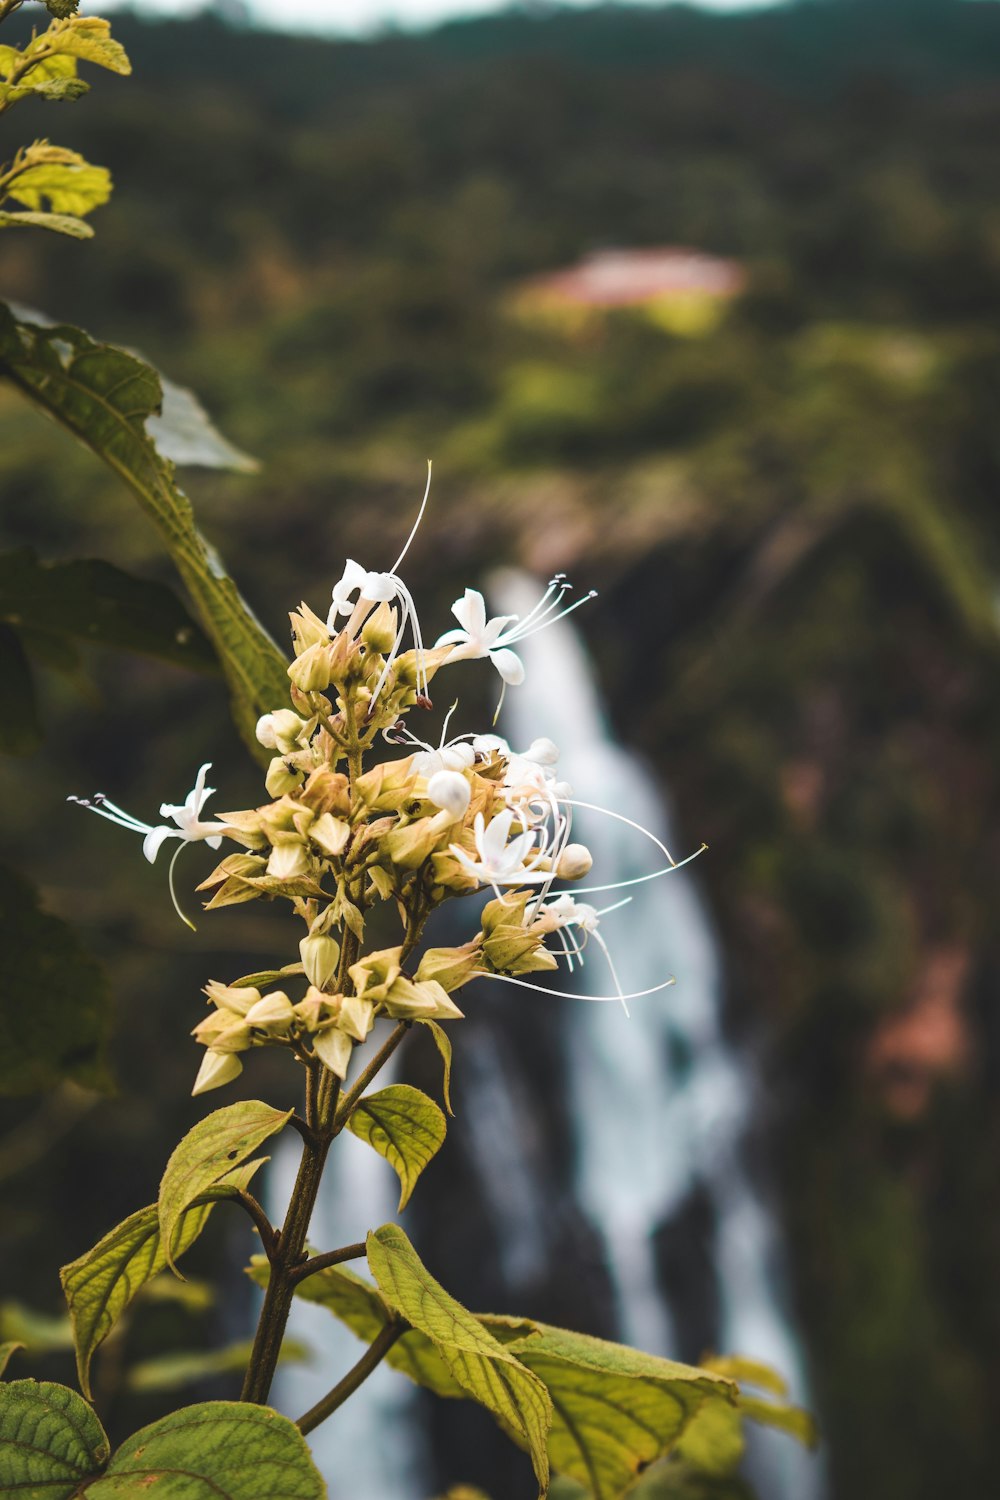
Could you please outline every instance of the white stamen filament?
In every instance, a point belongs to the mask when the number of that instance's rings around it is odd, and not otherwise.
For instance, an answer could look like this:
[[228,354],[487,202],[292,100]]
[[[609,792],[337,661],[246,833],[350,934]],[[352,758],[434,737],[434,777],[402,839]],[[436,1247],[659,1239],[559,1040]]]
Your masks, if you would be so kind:
[[582,995],[562,990],[557,990],[511,976],[498,973],[484,973],[475,977],[503,982],[562,999],[581,1000],[599,1003],[624,1003],[658,993],[676,984],[676,978],[672,976],[659,984],[643,990],[624,994],[602,995]]

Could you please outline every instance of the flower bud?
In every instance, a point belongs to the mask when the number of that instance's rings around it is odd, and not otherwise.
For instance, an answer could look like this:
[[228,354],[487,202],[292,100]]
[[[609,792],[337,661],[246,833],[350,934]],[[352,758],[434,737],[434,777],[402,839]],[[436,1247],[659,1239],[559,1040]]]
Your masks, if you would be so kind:
[[313,1044],[316,1053],[327,1068],[343,1081],[346,1077],[354,1044],[350,1036],[334,1025],[314,1035]]
[[275,844],[267,863],[267,874],[278,880],[292,879],[311,873],[311,865],[307,851],[303,843],[297,839],[287,839]]
[[289,678],[302,692],[325,691],[331,683],[330,650],[328,642],[324,640],[308,647],[287,669]]
[[321,991],[327,991],[335,979],[340,955],[340,946],[334,938],[324,935],[310,935],[301,940],[299,946],[304,971],[311,984]]
[[534,740],[524,754],[524,758],[540,765],[552,766],[558,763],[560,753],[558,748],[550,738],[540,737]]
[[287,994],[281,991],[275,991],[262,998],[246,1014],[246,1023],[250,1026],[267,1029],[280,1033],[288,1030],[294,1018],[294,1010]]
[[265,778],[265,785],[270,796],[275,797],[280,797],[295,789],[302,782],[302,773],[286,763],[285,759],[280,756],[270,761]]
[[396,640],[398,624],[396,611],[384,600],[374,609],[365,622],[361,632],[361,638],[370,651],[383,655],[389,654]]
[[457,770],[440,770],[431,777],[427,786],[427,796],[435,804],[449,813],[454,820],[461,819],[467,811],[471,796],[471,787],[468,779]]
[[303,654],[312,646],[328,643],[330,634],[326,624],[304,601],[297,611],[290,613],[289,618],[291,623],[293,643],[297,657]]
[[562,880],[574,880],[582,878],[589,873],[593,865],[593,859],[589,850],[582,844],[572,843],[565,847],[556,864],[556,876]]
[[305,722],[290,709],[283,709],[262,716],[258,721],[256,727],[256,739],[266,748],[278,750],[281,754],[289,754],[299,747],[301,738],[307,726]]
[[234,1053],[222,1053],[210,1047],[206,1052],[198,1072],[192,1092],[193,1096],[209,1091],[235,1079],[242,1072],[242,1062]]
[[335,817],[328,812],[317,818],[310,828],[309,836],[328,856],[339,856],[346,846],[351,832],[350,825],[343,819]]

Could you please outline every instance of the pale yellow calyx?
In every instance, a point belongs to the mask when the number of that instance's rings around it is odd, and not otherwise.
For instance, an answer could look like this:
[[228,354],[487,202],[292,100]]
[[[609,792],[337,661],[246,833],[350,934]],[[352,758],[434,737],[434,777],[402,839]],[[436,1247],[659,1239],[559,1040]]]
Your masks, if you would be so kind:
[[308,646],[287,669],[289,678],[302,692],[325,691],[331,684],[331,657],[332,647],[324,640]]
[[384,1000],[389,988],[400,974],[401,947],[397,947],[377,951],[361,959],[350,967],[349,972],[357,994],[373,1001]]
[[458,989],[478,974],[483,972],[480,940],[476,939],[460,947],[447,947],[428,949],[421,958],[415,975],[417,983],[434,980],[448,992]]
[[475,876],[470,875],[466,868],[449,851],[435,852],[431,857],[431,868],[435,887],[456,894],[477,890],[479,883]]
[[340,954],[340,945],[334,938],[323,934],[309,935],[300,941],[299,949],[304,971],[311,984],[321,991],[328,991],[335,982]]
[[193,1097],[223,1085],[239,1076],[242,1070],[242,1063],[239,1057],[233,1053],[225,1053],[209,1048],[206,1052],[198,1072],[192,1092]]
[[461,1019],[463,1014],[440,983],[434,980],[415,982],[400,974],[391,986],[384,1001],[385,1013],[394,1019]]
[[297,1019],[301,1026],[310,1032],[316,1031],[320,1026],[336,1019],[343,997],[339,995],[332,995],[321,991],[311,984],[304,998],[293,1007]]
[[336,1023],[338,1027],[359,1042],[364,1042],[373,1026],[375,1018],[375,1005],[370,999],[353,995],[342,997]]
[[278,756],[270,761],[265,777],[265,785],[268,792],[272,797],[280,797],[298,787],[304,778],[304,773],[289,758]]
[[296,1016],[288,995],[281,991],[275,991],[260,999],[246,1014],[246,1025],[267,1030],[279,1035],[287,1034]]
[[348,822],[328,812],[319,816],[309,829],[309,838],[328,856],[337,857],[343,853],[351,834],[351,827]]
[[398,867],[409,870],[415,870],[426,861],[442,842],[450,837],[454,820],[450,813],[444,810],[431,817],[421,818],[396,828],[385,837],[382,844],[383,851],[389,860]]
[[290,880],[312,873],[312,865],[305,844],[299,838],[285,838],[275,844],[267,863],[267,874],[278,880]]
[[354,1045],[352,1038],[344,1031],[332,1026],[316,1034],[313,1039],[313,1046],[316,1054],[328,1069],[343,1081],[346,1078]]
[[298,795],[298,801],[311,808],[317,816],[329,813],[341,818],[349,818],[351,809],[349,780],[344,774],[336,772],[327,766],[321,766],[312,771]]
[[304,601],[297,611],[291,612],[289,616],[292,632],[293,645],[297,657],[314,646],[328,644],[330,637],[327,625]]
[[253,986],[231,986],[215,981],[209,981],[204,988],[204,992],[210,1001],[218,1007],[244,1017],[250,1009],[261,1000],[261,991]]
[[[390,652],[397,638],[398,626],[398,616],[396,611],[387,601],[381,601],[368,617],[361,630],[361,638],[369,651],[384,656]],[[378,669],[380,674],[382,669],[381,664]]]
[[251,1044],[251,1034],[249,1025],[244,1018],[223,1010],[217,1010],[208,1016],[194,1028],[192,1034],[199,1042],[219,1052],[231,1053],[246,1050]]
[[355,795],[364,806],[374,811],[388,812],[397,811],[406,802],[414,797],[415,784],[411,767],[412,755],[402,760],[380,763],[372,767],[356,780],[353,787]]

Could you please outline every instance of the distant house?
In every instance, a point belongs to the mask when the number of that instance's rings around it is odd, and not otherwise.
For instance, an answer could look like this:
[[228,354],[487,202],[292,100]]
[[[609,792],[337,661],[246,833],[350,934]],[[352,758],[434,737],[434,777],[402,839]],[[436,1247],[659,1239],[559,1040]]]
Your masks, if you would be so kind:
[[568,331],[584,330],[613,309],[633,309],[672,332],[694,336],[709,330],[718,320],[727,304],[744,289],[747,274],[740,262],[681,247],[660,247],[640,249],[611,249],[593,253],[574,266],[523,281],[512,299],[515,312],[526,319],[549,322]]

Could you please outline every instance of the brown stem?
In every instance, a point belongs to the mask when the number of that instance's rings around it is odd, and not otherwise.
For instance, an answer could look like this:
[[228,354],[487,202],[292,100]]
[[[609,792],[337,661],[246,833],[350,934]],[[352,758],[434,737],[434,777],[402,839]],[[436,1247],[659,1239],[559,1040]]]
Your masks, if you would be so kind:
[[269,1260],[272,1259],[277,1238],[277,1233],[261,1203],[249,1192],[240,1189],[235,1195],[235,1201],[243,1207],[258,1229],[263,1248]]
[[325,1069],[317,1091],[317,1139],[304,1141],[303,1152],[286,1219],[273,1248],[270,1276],[241,1395],[243,1402],[266,1403],[279,1356],[294,1293],[293,1271],[302,1263],[308,1230],[333,1132],[339,1082]]
[[309,1277],[329,1267],[336,1266],[350,1260],[362,1258],[366,1253],[366,1242],[358,1242],[313,1257],[293,1269],[290,1274],[294,1286]]
[[407,1330],[408,1325],[401,1322],[393,1322],[386,1325],[352,1369],[313,1407],[299,1419],[296,1424],[303,1435],[308,1434],[328,1417],[357,1389],[379,1364],[394,1344]]
[[337,1111],[334,1123],[334,1134],[338,1134],[343,1128],[369,1084],[393,1054],[413,1024],[412,1020],[402,1020],[395,1028],[386,1041],[359,1076],[353,1086],[343,1098]]

